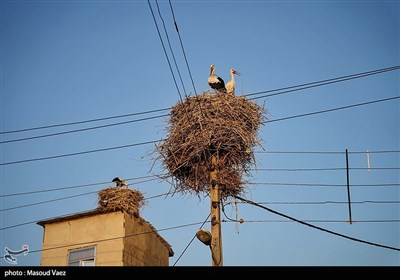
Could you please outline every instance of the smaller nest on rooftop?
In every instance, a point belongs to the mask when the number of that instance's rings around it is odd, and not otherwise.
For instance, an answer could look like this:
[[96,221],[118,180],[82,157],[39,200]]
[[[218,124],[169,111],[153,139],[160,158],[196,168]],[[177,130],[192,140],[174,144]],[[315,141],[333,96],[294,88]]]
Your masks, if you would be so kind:
[[140,217],[140,208],[144,206],[145,202],[143,194],[139,191],[125,188],[117,187],[110,187],[99,191],[98,211],[99,210],[102,212],[107,212],[122,211],[127,213],[136,217]]

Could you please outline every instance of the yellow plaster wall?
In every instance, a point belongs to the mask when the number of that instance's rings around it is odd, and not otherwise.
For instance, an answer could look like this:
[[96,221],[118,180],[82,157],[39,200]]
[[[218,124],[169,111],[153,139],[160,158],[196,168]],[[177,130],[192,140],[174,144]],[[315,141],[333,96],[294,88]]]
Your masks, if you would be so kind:
[[169,266],[169,251],[165,245],[156,234],[147,234],[153,231],[150,225],[145,221],[141,219],[133,218],[124,213],[126,222],[125,224],[126,238],[124,238],[124,250],[123,261],[125,266]]
[[[95,262],[96,266],[109,265],[122,266],[122,256],[124,229],[123,227],[124,221],[124,216],[122,212],[114,212],[112,213],[102,214],[54,223],[46,224],[43,243],[42,259],[41,264],[44,266],[64,266],[68,265],[68,250],[81,248],[96,245],[96,257]],[[61,247],[56,249],[47,250],[47,248]],[[99,240],[112,239],[107,241],[101,241]]]
[[[94,246],[96,247],[95,266],[169,266],[169,251],[165,244],[160,239],[147,222],[139,218],[134,218],[123,212],[113,212],[111,213],[101,214],[73,219],[66,219],[59,222],[45,224],[44,229],[43,247],[41,265],[46,266],[68,266],[68,250]],[[56,249],[47,249],[56,247]]]

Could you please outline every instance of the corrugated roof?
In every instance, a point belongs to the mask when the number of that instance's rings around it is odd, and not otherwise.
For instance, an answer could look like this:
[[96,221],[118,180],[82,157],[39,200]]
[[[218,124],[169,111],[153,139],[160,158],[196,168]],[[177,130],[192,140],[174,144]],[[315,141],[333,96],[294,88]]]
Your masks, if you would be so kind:
[[[37,224],[43,227],[47,224],[57,223],[81,218],[93,216],[95,215],[111,213],[112,212],[108,212],[100,211],[99,209],[95,209],[93,210],[85,211],[63,216],[56,217],[43,220],[37,222]],[[140,217],[132,217],[135,219],[139,219],[148,224],[153,231],[163,244],[167,247],[169,252],[169,256],[171,257],[175,254],[174,253],[170,244],[162,237],[160,235],[151,223]],[[121,211],[113,211],[116,212],[123,212]]]

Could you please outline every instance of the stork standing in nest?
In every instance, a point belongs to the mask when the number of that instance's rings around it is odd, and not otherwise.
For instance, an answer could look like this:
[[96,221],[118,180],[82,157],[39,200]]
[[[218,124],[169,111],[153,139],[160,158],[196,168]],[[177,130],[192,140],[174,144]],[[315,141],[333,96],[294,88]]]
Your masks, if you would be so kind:
[[226,93],[234,95],[235,93],[235,84],[234,75],[239,75],[240,77],[240,73],[236,71],[237,70],[231,68],[230,70],[231,80],[225,85]]
[[213,64],[210,67],[210,75],[208,78],[208,83],[210,86],[212,88],[220,92],[226,93],[225,84],[222,78],[221,78],[215,74],[214,75],[215,67]]
[[121,187],[125,186],[127,189],[128,185],[125,180],[119,177],[117,177],[113,179],[112,182],[116,183],[116,187]]

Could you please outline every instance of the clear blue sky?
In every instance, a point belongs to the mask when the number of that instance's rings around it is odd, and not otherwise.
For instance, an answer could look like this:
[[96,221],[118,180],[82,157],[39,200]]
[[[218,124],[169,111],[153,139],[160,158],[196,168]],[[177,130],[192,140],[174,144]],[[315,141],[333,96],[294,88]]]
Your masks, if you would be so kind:
[[[2,1],[1,8],[1,132],[87,120],[172,107],[179,99],[147,1]],[[232,67],[243,74],[236,79],[238,95],[280,88],[399,65],[399,1],[172,1],[176,17],[197,92],[208,90],[207,78],[210,64],[216,64],[216,73],[228,81],[228,69]],[[246,197],[257,202],[319,202],[323,204],[266,204],[270,208],[302,220],[314,220],[313,224],[359,239],[400,248],[399,169],[354,169],[350,171],[351,197],[354,202],[376,201],[396,203],[356,203],[352,205],[353,220],[362,222],[348,224],[348,209],[346,204],[323,203],[329,201],[347,201],[346,171],[286,171],[295,168],[345,168],[345,154],[267,153],[276,151],[289,152],[330,151],[334,152],[399,151],[399,99],[389,101],[315,115],[267,123],[259,131],[265,153],[256,153],[257,168],[285,170],[252,171]],[[1,195],[97,183],[101,184],[92,186],[1,198],[1,248],[18,249],[27,243],[31,251],[41,249],[43,229],[33,221],[94,209],[97,205],[97,193],[9,210],[7,208],[98,191],[109,186],[113,177],[133,178],[163,174],[159,162],[154,166],[154,144],[150,144],[51,159],[3,165],[11,162],[62,155],[156,140],[166,137],[166,116],[139,122],[49,137],[0,144],[1,160]],[[400,252],[351,241],[295,223],[252,206],[238,204],[238,217],[248,221],[242,224],[223,223],[224,266],[309,265],[313,266],[348,265],[400,265]],[[270,120],[381,99],[399,95],[399,69],[367,77],[254,100],[265,106]],[[142,216],[159,230],[204,221],[209,213],[209,198],[178,195],[151,199],[142,211]],[[89,123],[0,135],[1,142],[167,114],[162,112]],[[193,95],[193,90],[174,26],[168,1],[158,1],[187,93]],[[169,261],[173,265],[200,225],[194,225],[159,232],[172,245],[175,255]],[[208,266],[211,262],[209,249],[195,239],[176,266]],[[130,181],[130,187],[141,190],[146,198],[168,192],[171,187],[167,182],[157,180],[139,182],[146,179]],[[399,153],[370,153],[371,168],[400,168]],[[350,153],[349,160],[351,168],[367,168],[366,154]],[[18,258],[19,265],[39,265],[41,254],[33,252]],[[150,2],[165,39],[155,2]],[[228,206],[225,212],[235,218],[235,211]],[[288,185],[283,184],[315,184],[311,186]],[[2,229],[23,223],[27,225]]]

